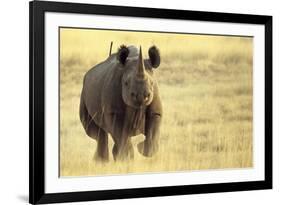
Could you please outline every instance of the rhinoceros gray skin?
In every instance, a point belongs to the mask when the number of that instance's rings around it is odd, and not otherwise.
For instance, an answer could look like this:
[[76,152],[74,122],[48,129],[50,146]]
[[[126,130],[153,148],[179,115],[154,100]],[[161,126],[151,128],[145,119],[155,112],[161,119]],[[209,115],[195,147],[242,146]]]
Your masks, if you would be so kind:
[[160,57],[159,50],[153,45],[149,50],[149,58],[143,60],[141,46],[139,50],[133,46],[121,46],[117,53],[111,55],[103,62],[95,66],[86,73],[84,77],[83,85],[80,102],[80,119],[87,135],[97,141],[97,149],[95,155],[95,159],[106,162],[109,158],[108,143],[108,134],[111,134],[114,144],[112,152],[115,160],[133,159],[134,155],[134,150],[131,141],[131,137],[140,134],[144,134],[145,140],[137,145],[138,151],[145,156],[150,157],[157,152],[159,138],[162,113],[162,106],[159,94],[157,82],[153,75],[153,70],[159,66],[160,62]]

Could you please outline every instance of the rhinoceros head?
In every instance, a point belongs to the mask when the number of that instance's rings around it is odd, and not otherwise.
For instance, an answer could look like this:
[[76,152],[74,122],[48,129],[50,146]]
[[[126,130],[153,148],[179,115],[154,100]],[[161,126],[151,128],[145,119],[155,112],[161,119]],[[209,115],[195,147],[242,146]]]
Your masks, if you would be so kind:
[[148,59],[143,59],[141,47],[138,52],[136,47],[131,47],[121,46],[117,54],[117,58],[124,70],[122,78],[122,97],[125,104],[135,108],[139,108],[143,106],[147,106],[151,103],[153,99],[154,85],[155,81],[153,77],[153,68],[157,68],[160,64],[160,55],[158,49],[154,46],[150,47],[148,51],[149,57]]

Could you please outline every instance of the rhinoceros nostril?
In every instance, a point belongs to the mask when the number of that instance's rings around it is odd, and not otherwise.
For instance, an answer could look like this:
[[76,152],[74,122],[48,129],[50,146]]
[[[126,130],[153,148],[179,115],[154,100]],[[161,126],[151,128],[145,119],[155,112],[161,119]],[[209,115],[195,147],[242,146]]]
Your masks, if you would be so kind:
[[150,97],[150,93],[145,93],[144,96],[144,101],[148,101],[149,97]]
[[137,93],[133,92],[131,92],[131,96],[132,100],[137,101],[138,99],[138,97]]
[[150,97],[150,93],[146,93],[146,92],[143,94],[144,98],[149,97]]

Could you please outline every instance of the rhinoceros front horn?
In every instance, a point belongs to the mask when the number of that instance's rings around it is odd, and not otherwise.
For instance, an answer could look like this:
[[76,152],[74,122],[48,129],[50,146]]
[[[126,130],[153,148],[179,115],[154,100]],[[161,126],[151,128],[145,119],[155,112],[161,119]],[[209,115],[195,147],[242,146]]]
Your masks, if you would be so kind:
[[138,60],[137,75],[142,78],[143,78],[145,73],[143,72],[145,72],[144,69],[143,61],[142,54],[141,45],[140,48]]

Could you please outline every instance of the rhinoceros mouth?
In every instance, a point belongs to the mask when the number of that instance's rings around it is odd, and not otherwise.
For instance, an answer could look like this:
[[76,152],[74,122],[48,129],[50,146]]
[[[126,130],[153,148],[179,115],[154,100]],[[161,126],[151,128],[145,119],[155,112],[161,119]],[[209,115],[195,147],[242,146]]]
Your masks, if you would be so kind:
[[133,102],[133,105],[130,106],[136,109],[143,109],[145,107],[150,105],[148,104],[150,104],[148,100],[147,101],[141,102],[135,101],[137,102]]
[[137,101],[139,100],[129,98],[127,97],[123,97],[123,102],[124,100],[125,105],[135,109],[143,109],[144,107],[149,106],[149,105],[151,102],[151,100],[150,99],[146,99],[142,101]]
[[145,105],[140,103],[134,103],[127,106],[131,106],[129,107],[133,108],[137,110],[139,110],[144,109],[142,108],[146,106]]

